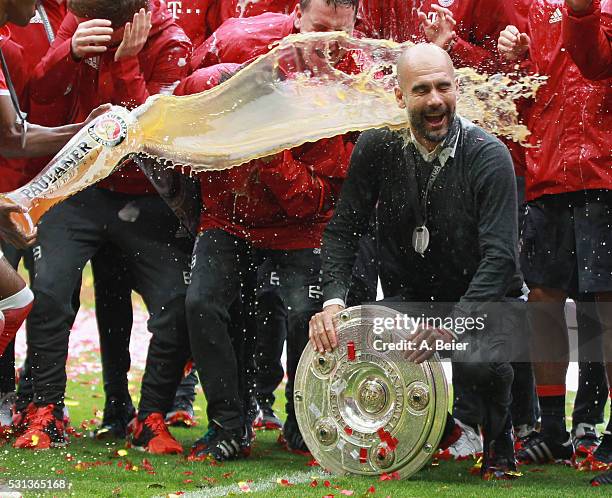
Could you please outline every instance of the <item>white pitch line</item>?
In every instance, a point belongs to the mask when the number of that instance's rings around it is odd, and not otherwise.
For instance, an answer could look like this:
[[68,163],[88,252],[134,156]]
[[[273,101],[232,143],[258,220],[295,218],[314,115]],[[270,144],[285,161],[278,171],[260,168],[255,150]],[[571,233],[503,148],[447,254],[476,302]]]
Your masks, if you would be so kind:
[[[292,484],[301,484],[309,482],[315,479],[327,479],[331,476],[319,469],[310,471],[298,472],[290,474],[277,474],[248,484],[251,493],[266,491],[276,487],[279,488],[278,479],[285,479]],[[226,496],[230,493],[248,495],[249,493],[242,492],[237,482],[233,484],[205,489],[195,492],[187,492],[180,497],[183,498],[210,498],[222,496]]]

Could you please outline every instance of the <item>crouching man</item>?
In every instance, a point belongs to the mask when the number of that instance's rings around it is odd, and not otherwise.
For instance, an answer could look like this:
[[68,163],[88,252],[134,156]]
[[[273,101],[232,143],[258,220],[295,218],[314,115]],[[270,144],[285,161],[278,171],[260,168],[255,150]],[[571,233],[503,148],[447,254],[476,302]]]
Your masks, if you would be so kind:
[[[338,345],[331,317],[344,308],[358,241],[366,229],[373,210],[377,209],[380,252],[380,277],[385,296],[408,302],[441,302],[451,316],[474,314],[483,303],[502,302],[506,296],[519,292],[521,282],[517,272],[517,218],[515,178],[510,153],[500,141],[455,113],[457,90],[453,64],[445,51],[432,44],[420,44],[405,50],[398,63],[398,86],[395,90],[398,106],[406,109],[410,127],[405,131],[372,130],[362,134],[353,152],[349,170],[336,211],[324,233],[322,255],[324,310],[311,318],[309,334],[312,346],[321,352],[330,351]],[[474,394],[481,399],[482,427],[485,443],[482,473],[487,476],[494,472],[507,473],[516,469],[508,408],[511,400],[512,368],[505,358],[508,327],[499,327],[484,341],[485,350],[477,360],[470,359],[469,351],[453,351],[455,373],[473,385]],[[426,329],[414,336],[414,343],[430,345],[407,353],[408,361],[422,362],[434,355],[436,344],[453,342],[455,334],[452,330]],[[446,447],[460,437],[461,431],[449,416],[443,442]]]

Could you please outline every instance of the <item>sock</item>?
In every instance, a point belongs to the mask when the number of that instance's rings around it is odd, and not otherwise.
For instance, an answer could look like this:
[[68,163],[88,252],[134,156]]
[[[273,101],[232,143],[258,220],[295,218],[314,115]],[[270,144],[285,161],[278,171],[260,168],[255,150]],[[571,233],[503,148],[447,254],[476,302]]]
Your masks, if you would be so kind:
[[[603,435],[602,444],[606,443],[606,447],[612,447],[612,414],[611,414],[607,425],[605,431]],[[612,386],[609,390],[609,396],[612,404]]]
[[565,400],[566,388],[564,384],[562,385],[538,385],[536,389],[541,410],[541,432],[554,438],[564,437],[566,433],[565,422]]
[[25,287],[24,289],[6,299],[0,301],[0,308],[4,316],[4,327],[0,335],[0,355],[3,354],[6,348],[14,339],[19,329],[31,310],[33,303],[33,295],[29,288]]

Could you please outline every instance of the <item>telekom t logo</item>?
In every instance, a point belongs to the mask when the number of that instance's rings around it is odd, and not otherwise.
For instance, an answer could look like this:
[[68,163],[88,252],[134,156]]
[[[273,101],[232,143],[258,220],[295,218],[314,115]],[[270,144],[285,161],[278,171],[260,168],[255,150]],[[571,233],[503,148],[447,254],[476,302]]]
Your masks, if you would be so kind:
[[174,19],[178,19],[179,15],[182,11],[182,1],[169,1],[167,4],[171,12]]

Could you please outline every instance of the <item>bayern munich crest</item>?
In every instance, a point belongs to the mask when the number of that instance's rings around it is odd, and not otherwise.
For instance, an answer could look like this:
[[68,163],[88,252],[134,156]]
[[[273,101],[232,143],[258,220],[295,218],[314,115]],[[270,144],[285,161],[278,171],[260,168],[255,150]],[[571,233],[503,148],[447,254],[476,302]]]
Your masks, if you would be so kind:
[[123,142],[127,135],[127,125],[124,119],[116,113],[108,113],[98,118],[89,129],[89,134],[96,142],[108,147],[114,147]]

